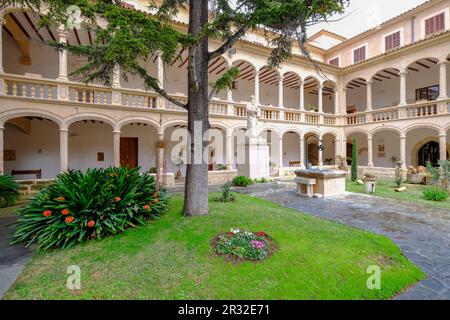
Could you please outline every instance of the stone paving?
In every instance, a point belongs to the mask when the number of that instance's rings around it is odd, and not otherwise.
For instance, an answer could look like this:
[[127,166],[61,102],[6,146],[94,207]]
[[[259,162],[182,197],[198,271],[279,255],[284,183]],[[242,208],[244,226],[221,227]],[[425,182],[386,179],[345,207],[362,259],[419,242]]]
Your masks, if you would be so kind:
[[29,260],[33,253],[31,249],[27,249],[24,245],[15,245],[13,246],[9,245],[10,237],[13,227],[17,220],[17,216],[13,212],[18,206],[14,208],[10,208],[9,212],[1,212],[0,215],[0,299],[14,282],[22,271],[26,264]]
[[339,197],[323,199],[308,199],[297,196],[295,190],[296,186],[291,183],[275,183],[267,185],[255,185],[245,189],[237,188],[238,192],[265,199],[278,204],[320,217],[374,232],[389,237],[401,248],[405,255],[427,274],[428,278],[406,292],[398,296],[397,299],[450,299],[450,210],[408,202],[357,194],[347,194]]

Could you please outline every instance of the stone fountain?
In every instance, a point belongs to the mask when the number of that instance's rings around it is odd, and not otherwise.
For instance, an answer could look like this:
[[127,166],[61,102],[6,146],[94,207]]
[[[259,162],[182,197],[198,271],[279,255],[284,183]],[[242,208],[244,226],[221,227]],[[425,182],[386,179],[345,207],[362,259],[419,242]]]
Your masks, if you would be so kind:
[[299,170],[295,171],[296,177],[295,181],[297,184],[297,193],[301,196],[310,197],[314,197],[314,195],[320,195],[324,197],[331,197],[345,194],[347,171],[333,170],[307,169],[305,170]]

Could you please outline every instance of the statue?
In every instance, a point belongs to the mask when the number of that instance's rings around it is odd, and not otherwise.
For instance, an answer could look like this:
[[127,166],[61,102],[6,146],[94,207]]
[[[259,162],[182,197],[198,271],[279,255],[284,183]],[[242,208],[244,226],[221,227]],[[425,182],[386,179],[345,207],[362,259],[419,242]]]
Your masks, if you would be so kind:
[[249,137],[252,138],[256,138],[257,136],[257,130],[258,120],[261,116],[261,112],[256,102],[255,96],[251,96],[249,104],[248,102],[246,107],[247,117],[247,129],[249,133]]

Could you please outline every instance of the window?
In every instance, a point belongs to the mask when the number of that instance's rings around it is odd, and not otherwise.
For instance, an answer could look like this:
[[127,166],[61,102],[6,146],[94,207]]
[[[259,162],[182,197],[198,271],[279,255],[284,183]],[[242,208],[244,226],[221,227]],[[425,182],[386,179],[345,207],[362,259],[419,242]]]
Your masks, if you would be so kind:
[[340,61],[339,57],[335,57],[335,58],[329,60],[329,64],[335,66],[339,67],[340,65]]
[[385,37],[385,51],[388,51],[397,48],[401,46],[401,32],[399,31]]
[[429,87],[421,88],[416,90],[416,102],[421,101],[434,101],[438,99],[439,95],[439,85],[435,85]]
[[438,32],[444,31],[445,29],[445,14],[444,12],[440,14],[425,20],[425,35],[427,36],[432,35]]
[[354,50],[353,53],[353,62],[356,63],[360,62],[366,59],[366,46],[364,46]]

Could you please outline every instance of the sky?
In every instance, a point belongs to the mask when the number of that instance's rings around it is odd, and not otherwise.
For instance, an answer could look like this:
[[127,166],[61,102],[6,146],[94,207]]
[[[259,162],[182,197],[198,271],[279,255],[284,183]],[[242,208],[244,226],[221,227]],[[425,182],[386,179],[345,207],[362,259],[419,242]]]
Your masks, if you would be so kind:
[[310,36],[322,29],[326,29],[341,35],[345,37],[350,38],[371,28],[375,27],[383,22],[425,2],[425,0],[350,0],[350,5],[340,21],[319,24],[311,27],[308,32]]

